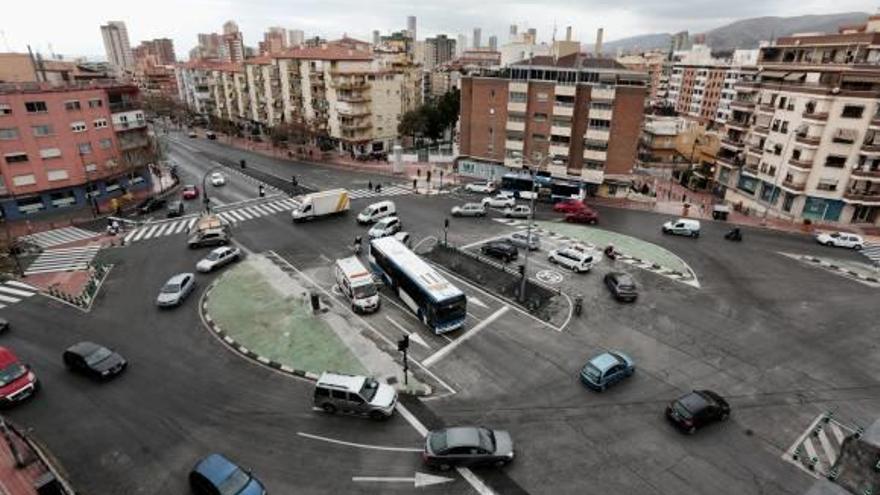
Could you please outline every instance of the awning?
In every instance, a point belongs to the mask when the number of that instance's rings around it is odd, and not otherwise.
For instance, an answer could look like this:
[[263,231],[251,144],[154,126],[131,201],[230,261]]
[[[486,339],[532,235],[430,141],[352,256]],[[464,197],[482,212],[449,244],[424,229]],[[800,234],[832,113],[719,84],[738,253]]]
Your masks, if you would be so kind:
[[794,73],[790,73],[784,77],[784,80],[789,81],[799,81],[803,79],[804,79],[806,74],[801,72],[792,72]]
[[862,75],[843,75],[843,82],[852,82],[875,83],[880,83],[880,76]]
[[771,78],[780,79],[785,77],[787,73],[788,72],[772,71],[764,71],[759,73],[761,77],[766,78]]
[[851,129],[838,128],[835,133],[834,138],[841,141],[852,142],[856,141],[857,135],[857,130]]

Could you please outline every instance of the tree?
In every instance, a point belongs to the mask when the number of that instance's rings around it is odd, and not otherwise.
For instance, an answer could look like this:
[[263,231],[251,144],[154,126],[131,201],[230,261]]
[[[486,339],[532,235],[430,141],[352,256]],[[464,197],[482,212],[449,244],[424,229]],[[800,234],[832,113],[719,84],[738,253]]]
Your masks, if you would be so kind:
[[402,135],[412,137],[414,141],[419,136],[424,135],[427,127],[425,120],[425,117],[420,108],[406,112],[401,118],[401,120],[398,126],[398,133]]

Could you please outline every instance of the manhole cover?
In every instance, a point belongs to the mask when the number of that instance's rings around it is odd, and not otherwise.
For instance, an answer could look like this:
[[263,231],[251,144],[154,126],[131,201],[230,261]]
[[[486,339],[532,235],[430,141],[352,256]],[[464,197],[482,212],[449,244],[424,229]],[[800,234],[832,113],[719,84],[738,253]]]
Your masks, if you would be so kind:
[[563,280],[563,275],[555,270],[542,270],[536,273],[536,278],[544,283],[551,284],[560,284]]

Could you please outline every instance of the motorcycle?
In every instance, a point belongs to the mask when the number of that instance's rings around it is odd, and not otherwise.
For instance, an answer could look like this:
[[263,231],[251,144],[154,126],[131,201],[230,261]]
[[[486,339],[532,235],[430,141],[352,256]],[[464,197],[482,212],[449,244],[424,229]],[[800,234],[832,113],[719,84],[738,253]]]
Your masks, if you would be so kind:
[[730,241],[739,242],[743,239],[741,231],[739,228],[735,228],[725,234],[724,238]]
[[604,251],[604,255],[610,260],[615,260],[617,256],[617,252],[615,251],[613,246],[610,245],[606,247]]

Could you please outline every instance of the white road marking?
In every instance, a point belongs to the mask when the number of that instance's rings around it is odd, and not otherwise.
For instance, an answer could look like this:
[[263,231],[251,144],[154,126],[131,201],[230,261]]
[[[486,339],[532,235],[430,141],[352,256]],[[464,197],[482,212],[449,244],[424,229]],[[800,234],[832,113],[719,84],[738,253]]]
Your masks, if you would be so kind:
[[19,298],[11,297],[3,295],[0,295],[0,301],[4,302],[13,303],[19,302],[21,299]]
[[297,435],[307,438],[345,446],[373,450],[400,452],[421,452],[424,450],[420,448],[402,447],[395,447],[371,445],[344,441],[322,436],[310,434],[302,432],[297,432]]
[[242,221],[246,220],[246,219],[243,214],[238,211],[234,210],[225,213],[233,217],[238,221]]
[[197,218],[192,218],[187,224],[187,229],[191,229],[196,222],[197,222]]
[[168,227],[172,225],[171,223],[165,223],[160,225],[156,233],[155,234],[156,238],[167,234],[166,229],[167,231]]
[[139,229],[138,229],[136,234],[131,240],[132,242],[136,242],[140,240],[143,237],[147,230],[147,227],[143,227]]
[[247,212],[246,208],[242,208],[234,212],[248,220],[253,218],[253,216]]
[[827,439],[826,429],[823,429],[818,436],[820,443],[830,466],[833,466],[837,458],[837,453],[832,446],[828,438]]
[[834,435],[839,445],[842,445],[845,438],[845,435],[841,428],[840,428],[833,422],[828,422],[828,426]]
[[155,231],[157,230],[158,226],[155,226],[155,225],[148,228],[143,238],[146,240],[146,239],[150,239]]
[[6,282],[6,285],[11,285],[17,287],[34,291],[40,290],[32,286],[18,281],[12,280]]
[[27,297],[34,295],[34,293],[20,290],[0,285],[0,292],[6,293],[18,296]]
[[467,298],[468,302],[471,302],[482,308],[488,308],[488,305],[487,305],[477,298],[473,296],[471,296]]
[[352,476],[352,482],[375,482],[408,483],[413,484],[415,488],[419,488],[439,484],[455,481],[453,478],[448,478],[419,472],[415,472],[414,477],[388,477],[366,476]]
[[429,367],[444,357],[464,342],[472,337],[477,333],[500,317],[510,309],[510,306],[505,305],[480,323],[472,329],[466,332],[451,343],[447,345],[423,361],[423,364],[427,367]]
[[185,221],[181,221],[176,224],[177,226],[173,234],[177,234],[181,232],[186,228],[187,222]]
[[396,327],[402,332],[410,337],[410,340],[426,348],[429,348],[428,344],[422,339],[420,335],[414,332],[410,332],[397,322],[390,317],[386,315],[386,319]]

